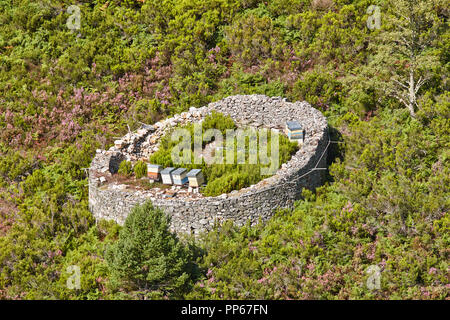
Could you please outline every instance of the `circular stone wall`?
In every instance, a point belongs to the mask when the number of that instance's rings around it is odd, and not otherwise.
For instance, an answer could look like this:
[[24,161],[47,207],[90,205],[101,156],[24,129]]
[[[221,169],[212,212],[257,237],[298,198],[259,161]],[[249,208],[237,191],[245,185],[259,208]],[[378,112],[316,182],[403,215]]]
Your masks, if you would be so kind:
[[[89,169],[89,208],[96,219],[111,219],[122,225],[133,206],[148,200],[171,216],[171,229],[176,232],[189,233],[197,233],[211,229],[215,222],[221,223],[226,220],[231,220],[238,225],[243,225],[249,221],[253,224],[268,220],[278,208],[291,208],[296,200],[300,199],[303,188],[314,189],[323,183],[325,170],[311,170],[315,168],[325,168],[326,164],[328,136],[326,119],[321,113],[305,102],[288,102],[283,98],[258,95],[231,96],[201,108],[190,108],[189,112],[185,112],[150,126],[145,125],[134,133],[129,133],[108,150],[98,150]],[[133,161],[147,158],[158,149],[159,140],[168,130],[177,125],[200,121],[214,110],[231,116],[239,128],[250,127],[267,128],[273,130],[283,130],[286,121],[297,120],[306,131],[304,142],[288,163],[282,164],[276,174],[250,187],[215,197],[206,197],[200,194],[179,190],[176,196],[170,197],[162,190],[137,190],[126,185],[114,182],[113,174],[117,172],[120,162],[125,159]]]

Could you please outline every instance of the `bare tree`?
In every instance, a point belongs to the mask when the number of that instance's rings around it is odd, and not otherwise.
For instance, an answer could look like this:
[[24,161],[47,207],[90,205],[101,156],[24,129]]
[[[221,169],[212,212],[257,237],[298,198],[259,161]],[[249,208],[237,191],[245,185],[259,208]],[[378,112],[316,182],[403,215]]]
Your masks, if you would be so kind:
[[383,16],[383,29],[379,31],[377,42],[372,45],[377,53],[371,64],[374,68],[378,64],[378,68],[384,68],[388,70],[383,87],[385,93],[394,97],[408,109],[412,117],[415,117],[415,111],[418,107],[418,98],[421,87],[431,78],[433,69],[439,65],[438,58],[433,49],[433,43],[437,39],[440,28],[444,27],[444,22],[437,14],[439,7],[445,5],[445,1],[433,0],[388,0]]

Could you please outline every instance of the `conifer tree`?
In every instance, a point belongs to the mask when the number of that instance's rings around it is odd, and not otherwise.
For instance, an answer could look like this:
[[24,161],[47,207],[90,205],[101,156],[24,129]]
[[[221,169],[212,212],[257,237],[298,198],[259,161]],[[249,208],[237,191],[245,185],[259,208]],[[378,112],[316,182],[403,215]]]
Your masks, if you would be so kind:
[[118,241],[108,248],[106,257],[111,273],[111,283],[113,288],[122,288],[129,292],[134,292],[137,296],[155,298],[165,296],[178,296],[190,283],[189,268],[189,254],[187,249],[179,240],[176,235],[169,230],[170,218],[162,210],[154,208],[151,202],[147,202],[141,206],[136,206],[128,216],[120,233]]

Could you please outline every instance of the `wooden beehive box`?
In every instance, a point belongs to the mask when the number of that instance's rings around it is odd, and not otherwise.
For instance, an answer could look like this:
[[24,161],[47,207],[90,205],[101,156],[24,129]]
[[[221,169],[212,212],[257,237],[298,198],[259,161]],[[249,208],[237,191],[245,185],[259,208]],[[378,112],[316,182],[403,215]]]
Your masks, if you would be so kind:
[[289,139],[289,140],[294,141],[303,140],[304,136],[304,131],[300,123],[296,121],[287,121],[286,123],[285,132]]
[[172,185],[173,183],[172,172],[175,171],[175,168],[171,167],[170,167],[163,169],[160,174],[161,174],[162,183],[165,184]]
[[147,164],[147,167],[148,177],[153,180],[158,181],[160,180],[160,175],[162,170],[162,166],[155,164]]
[[188,172],[186,176],[187,176],[189,182],[189,186],[192,187],[200,187],[204,182],[204,177],[201,169],[192,169],[192,170]]
[[183,185],[188,182],[188,178],[186,177],[187,169],[183,168],[178,168],[172,172],[173,184],[178,185]]

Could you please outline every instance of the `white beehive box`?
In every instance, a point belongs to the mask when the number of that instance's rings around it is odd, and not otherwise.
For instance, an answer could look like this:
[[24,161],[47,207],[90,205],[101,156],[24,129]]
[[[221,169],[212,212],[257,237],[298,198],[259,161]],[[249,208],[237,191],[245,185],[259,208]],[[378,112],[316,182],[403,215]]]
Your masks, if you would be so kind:
[[173,184],[178,185],[183,185],[188,182],[188,178],[186,177],[187,171],[187,169],[183,168],[179,168],[175,170],[172,173]]
[[170,167],[163,169],[161,172],[161,176],[163,184],[165,184],[172,185],[173,183],[172,172],[175,171],[175,168],[171,167]]
[[204,182],[204,177],[201,169],[193,169],[187,173],[187,177],[189,182],[189,186],[192,187],[200,187]]

